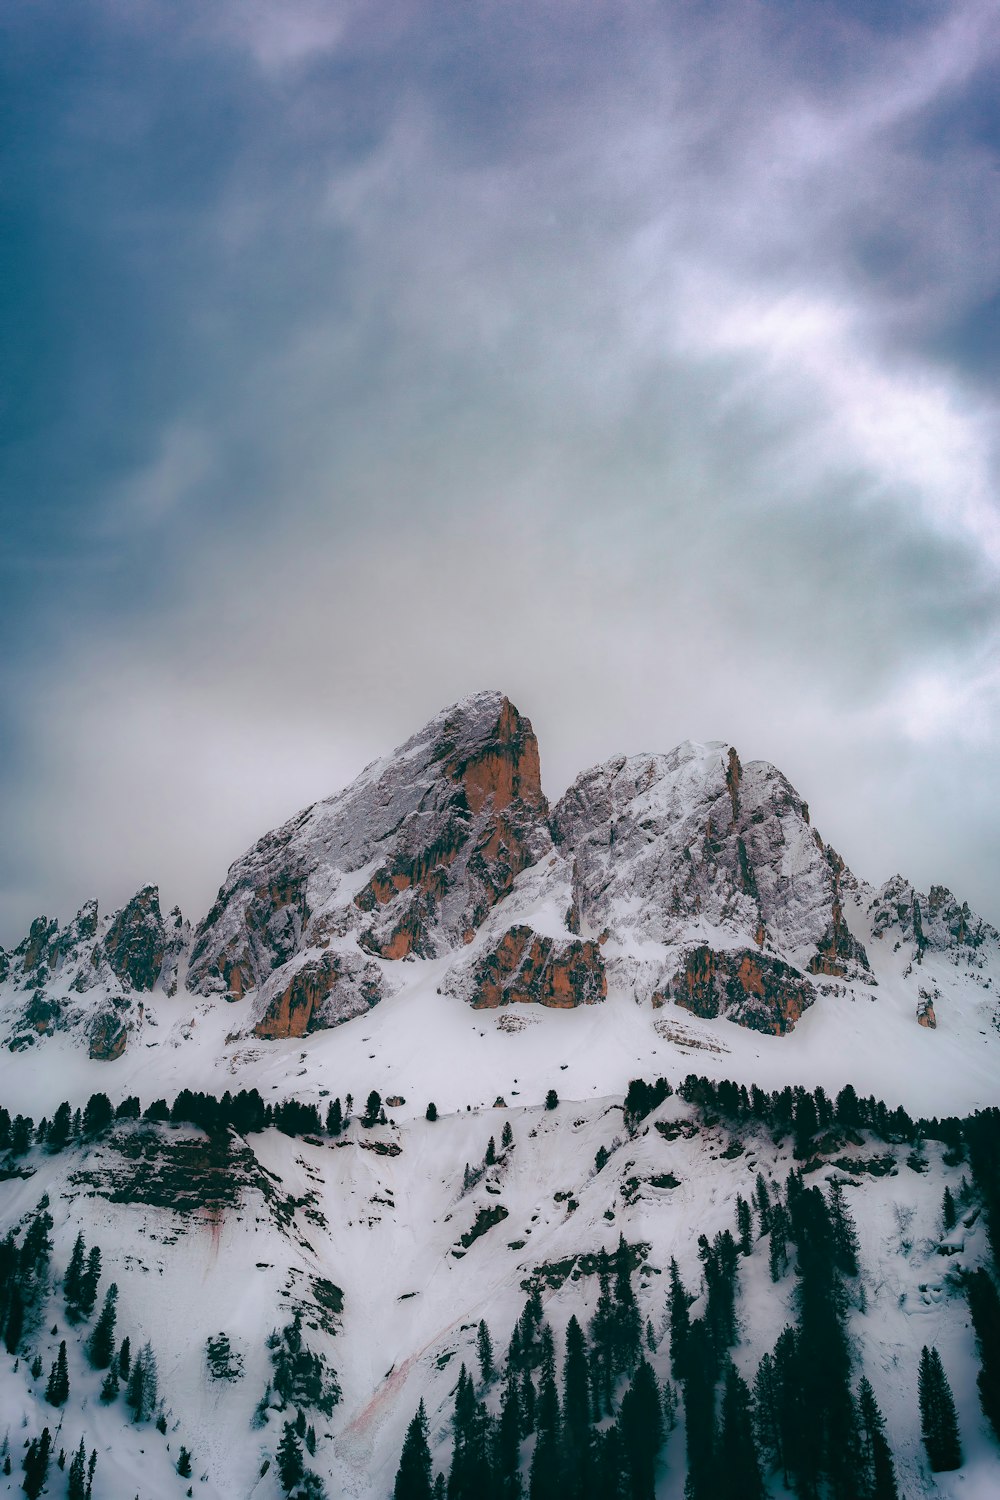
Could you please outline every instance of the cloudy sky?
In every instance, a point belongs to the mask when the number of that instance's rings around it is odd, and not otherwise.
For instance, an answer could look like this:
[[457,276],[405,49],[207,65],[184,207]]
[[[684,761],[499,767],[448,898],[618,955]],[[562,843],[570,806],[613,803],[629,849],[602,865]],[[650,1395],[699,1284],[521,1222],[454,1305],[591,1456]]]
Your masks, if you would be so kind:
[[6,0],[0,20],[0,613],[0,942],[15,942],[35,912],[69,916],[90,893],[113,907],[146,879],[200,917],[231,861],[263,830],[344,782],[445,704],[479,687],[501,687],[536,724],[550,796],[604,756],[715,737],[782,766],[810,802],[816,824],[861,875],[943,882],[1000,921],[1000,37],[993,0],[576,4],[521,0]]

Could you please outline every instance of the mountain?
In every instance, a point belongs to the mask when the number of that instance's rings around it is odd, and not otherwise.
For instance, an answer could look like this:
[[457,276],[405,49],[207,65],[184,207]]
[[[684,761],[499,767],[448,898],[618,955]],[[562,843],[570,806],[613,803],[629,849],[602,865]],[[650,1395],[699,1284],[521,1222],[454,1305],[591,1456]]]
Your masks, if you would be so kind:
[[[23,1239],[44,1195],[54,1250],[22,1341],[0,1359],[13,1485],[20,1485],[21,1439],[58,1420],[28,1366],[36,1350],[46,1374],[65,1339],[71,1392],[60,1443],[97,1448],[100,1495],[278,1496],[277,1453],[286,1418],[301,1408],[317,1438],[308,1462],[334,1495],[389,1496],[406,1426],[423,1397],[436,1469],[447,1463],[457,1367],[476,1365],[476,1326],[485,1318],[500,1355],[535,1286],[562,1360],[571,1314],[588,1328],[600,1305],[599,1253],[625,1241],[654,1374],[677,1383],[665,1334],[665,1285],[672,1256],[699,1312],[708,1293],[699,1235],[714,1244],[763,1180],[777,1202],[792,1172],[808,1183],[846,1182],[860,1241],[860,1270],[848,1280],[850,1345],[882,1404],[905,1493],[994,1494],[1000,1479],[997,1447],[976,1400],[977,1357],[960,1272],[990,1263],[988,1178],[969,1137],[936,1122],[997,1104],[1000,934],[940,886],[923,895],[898,876],[876,891],[852,872],[812,825],[807,804],[778,770],[723,743],[685,743],[667,754],[618,757],[582,773],[553,808],[545,800],[532,725],[499,693],[480,693],[446,710],[353,783],[262,838],[230,868],[211,910],[193,929],[176,909],[164,917],[154,885],[106,917],[92,900],[66,925],[40,917],[0,967],[0,1230]],[[103,1403],[85,1352],[90,1324],[69,1319],[59,1292],[78,1232],[104,1252],[102,1291],[116,1281],[118,1329],[156,1350],[167,1431],[132,1423],[121,1399]],[[748,1378],[796,1309],[794,1264],[772,1282],[765,1215],[741,1259],[736,1364]],[[916,1412],[916,1368],[923,1343],[939,1346],[957,1397],[968,1457],[956,1477],[928,1479]],[[685,1466],[684,1422],[668,1442],[657,1494],[676,1494]],[[215,1375],[205,1341],[225,1334],[235,1374]],[[961,1208],[957,1229],[939,1222],[945,1185]],[[673,1092],[636,1093],[629,1080],[661,1077]],[[175,1470],[181,1443],[194,1455],[193,1480]],[[327,1113],[335,1098],[352,1123],[338,1131]],[[480,1392],[497,1416],[500,1386]]]

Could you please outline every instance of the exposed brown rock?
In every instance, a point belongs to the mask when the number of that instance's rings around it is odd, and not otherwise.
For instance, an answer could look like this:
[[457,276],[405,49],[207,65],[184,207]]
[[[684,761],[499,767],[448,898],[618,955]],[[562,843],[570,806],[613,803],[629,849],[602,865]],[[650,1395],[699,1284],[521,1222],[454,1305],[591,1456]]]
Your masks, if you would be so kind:
[[757,1030],[781,1035],[792,1029],[815,997],[812,985],[791,966],[775,958],[748,950],[714,950],[702,944],[688,953],[683,966],[675,975],[669,987],[669,996],[681,1006],[704,1018],[726,1015],[733,1020]]
[[929,1029],[936,1029],[937,1024],[933,1001],[930,997],[922,994],[918,1002],[916,1010],[916,1017],[919,1025]]
[[104,1011],[96,1017],[91,1029],[89,1043],[89,1055],[92,1060],[113,1061],[120,1057],[126,1048],[130,1027],[126,1018],[114,1011]]
[[254,1035],[262,1039],[297,1038],[335,1025],[365,1011],[382,998],[377,968],[366,961],[337,952],[324,952],[302,964],[270,997],[265,996],[264,1008],[253,1028]]
[[492,951],[479,960],[475,968],[472,1001],[474,1009],[495,1008],[512,1003],[537,1003],[556,1008],[571,1008],[581,1004],[597,1003],[606,997],[606,977],[599,944],[574,938],[559,940],[541,936],[525,925],[518,925],[506,932]]

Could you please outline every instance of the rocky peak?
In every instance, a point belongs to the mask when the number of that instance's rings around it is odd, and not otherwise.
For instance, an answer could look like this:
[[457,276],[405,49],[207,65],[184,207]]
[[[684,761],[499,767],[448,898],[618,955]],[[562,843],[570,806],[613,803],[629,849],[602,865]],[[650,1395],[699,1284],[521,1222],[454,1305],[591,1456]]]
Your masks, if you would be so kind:
[[151,991],[160,976],[166,954],[166,929],[160,909],[158,886],[148,885],[141,889],[123,908],[112,917],[103,940],[103,951],[112,970],[124,986],[139,991]]
[[[432,956],[470,940],[492,909],[510,890],[516,877],[550,846],[537,743],[529,721],[500,693],[480,693],[444,711],[391,755],[367,768],[347,790],[308,809],[265,838],[233,866],[214,906],[195,936],[189,983],[202,993],[223,990],[233,999],[261,986],[280,969],[280,987],[273,1004],[287,1009],[296,994],[308,994],[310,1017],[326,1014],[324,987],[349,982],[354,992],[370,997],[381,970],[359,970],[358,953],[383,961]],[[345,955],[338,963],[316,964],[316,953],[332,946]],[[298,965],[310,963],[308,981],[293,985]],[[267,1028],[272,1020],[266,1012],[256,1023]]]
[[942,885],[933,885],[925,896],[899,874],[890,878],[874,895],[869,906],[873,934],[878,937],[896,935],[897,942],[913,942],[915,958],[921,959],[926,952],[946,952],[972,959],[985,942],[1000,942],[997,930],[974,914],[966,902],[959,902],[949,889]]
[[[615,758],[580,775],[555,808],[552,824],[556,845],[574,861],[574,890],[583,930],[606,935],[605,960],[645,998],[680,998],[684,1003],[740,1010],[763,1025],[769,970],[782,999],[775,1029],[785,1029],[813,996],[808,982],[790,987],[793,972],[870,978],[865,950],[851,935],[844,916],[841,888],[846,866],[810,825],[807,805],[779,770],[762,761],[743,765],[735,749],[720,742],[684,743],[669,754]],[[704,956],[727,950],[744,951],[738,964]],[[741,976],[748,976],[743,997],[734,995]]]

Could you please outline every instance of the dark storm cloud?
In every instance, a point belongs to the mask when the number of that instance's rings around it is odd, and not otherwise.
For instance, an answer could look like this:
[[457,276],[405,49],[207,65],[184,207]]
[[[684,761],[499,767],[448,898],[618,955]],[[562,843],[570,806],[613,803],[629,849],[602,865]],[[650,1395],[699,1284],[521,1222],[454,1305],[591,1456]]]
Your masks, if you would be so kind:
[[285,5],[263,0],[231,6],[12,5],[5,14],[3,194],[9,232],[4,296],[3,588],[6,841],[0,871],[8,942],[38,906],[67,910],[95,887],[109,903],[150,877],[199,913],[231,857],[274,820],[337,786],[445,702],[487,684],[504,687],[537,724],[550,792],[598,756],[713,736],[782,764],[812,801],[818,824],[862,874],[948,880],[995,917],[998,592],[997,371],[981,333],[1000,288],[996,38],[988,7],[733,6]]

